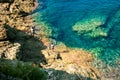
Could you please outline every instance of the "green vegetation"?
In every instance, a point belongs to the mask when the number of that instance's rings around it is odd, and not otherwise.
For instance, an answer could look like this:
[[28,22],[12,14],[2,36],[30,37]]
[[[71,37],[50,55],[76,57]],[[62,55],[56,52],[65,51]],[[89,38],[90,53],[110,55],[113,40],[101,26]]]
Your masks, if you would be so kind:
[[15,61],[4,60],[0,60],[0,74],[4,74],[6,76],[4,80],[7,80],[8,76],[10,76],[14,78],[18,78],[24,80],[46,80],[46,74],[41,70],[40,69],[40,68],[36,66],[32,66],[32,64],[30,63],[26,63]]

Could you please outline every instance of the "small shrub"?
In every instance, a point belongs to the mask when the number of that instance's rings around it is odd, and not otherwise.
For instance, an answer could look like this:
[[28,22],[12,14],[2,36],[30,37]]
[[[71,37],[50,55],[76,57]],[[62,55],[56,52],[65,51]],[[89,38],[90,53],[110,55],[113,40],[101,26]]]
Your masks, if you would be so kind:
[[7,76],[11,76],[15,78],[20,78],[24,80],[46,80],[46,74],[42,71],[41,71],[39,67],[35,66],[37,67],[33,67],[31,63],[25,63],[16,61],[12,61],[0,60],[0,74],[3,74]]

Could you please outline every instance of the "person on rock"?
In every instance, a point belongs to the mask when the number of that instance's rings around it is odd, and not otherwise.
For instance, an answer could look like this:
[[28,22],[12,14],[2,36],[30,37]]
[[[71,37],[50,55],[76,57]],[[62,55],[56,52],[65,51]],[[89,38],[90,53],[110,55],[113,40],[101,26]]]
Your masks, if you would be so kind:
[[48,49],[52,51],[54,51],[55,45],[53,42],[49,44]]
[[54,43],[50,43],[52,44],[50,46],[52,51],[54,51],[55,46]]
[[34,26],[30,28],[31,35],[34,36],[35,34],[35,26]]

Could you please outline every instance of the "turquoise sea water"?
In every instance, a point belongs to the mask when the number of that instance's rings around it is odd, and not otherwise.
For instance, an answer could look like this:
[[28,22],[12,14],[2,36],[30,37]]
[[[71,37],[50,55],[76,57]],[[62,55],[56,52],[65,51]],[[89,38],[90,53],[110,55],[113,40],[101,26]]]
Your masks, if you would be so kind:
[[47,35],[51,38],[55,39],[56,41],[64,43],[66,46],[74,48],[78,48],[86,50],[92,52],[95,56],[103,61],[108,64],[113,65],[117,65],[117,61],[120,61],[120,17],[120,0],[38,0],[40,4],[36,10],[34,11],[36,15],[35,16],[36,22],[42,25],[42,27],[45,27],[49,34]]

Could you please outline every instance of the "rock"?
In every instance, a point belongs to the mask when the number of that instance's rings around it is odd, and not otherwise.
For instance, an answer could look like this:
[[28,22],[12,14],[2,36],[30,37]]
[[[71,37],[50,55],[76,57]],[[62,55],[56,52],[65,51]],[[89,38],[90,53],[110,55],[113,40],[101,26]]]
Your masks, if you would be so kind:
[[16,59],[17,54],[15,53],[18,53],[20,49],[20,44],[19,43],[15,43],[13,44],[7,41],[3,42],[1,42],[0,51],[0,58],[11,59],[11,60]]
[[[25,44],[26,43],[22,40],[24,40],[28,37],[30,39],[29,35],[27,34],[26,33],[31,26],[33,26],[33,22],[30,16],[28,16],[28,12],[29,13],[35,9],[36,8],[36,4],[35,0],[28,0],[30,1],[22,0],[0,0],[0,58],[11,59],[11,60],[16,59],[17,55],[18,56],[17,54],[20,50],[21,44]],[[18,41],[19,42],[14,42],[14,41]],[[26,51],[27,53],[27,50]]]
[[84,77],[89,78],[89,77],[93,79],[99,79],[97,75],[94,70],[88,67],[80,66],[75,65],[71,64],[67,65],[66,69],[68,73],[77,75],[78,77],[79,75]]
[[[19,0],[15,0],[13,4],[10,5],[10,13],[19,13],[24,12],[25,13],[29,13],[35,9],[36,3],[34,0],[25,1],[21,0],[17,1]],[[22,13],[22,15],[23,15],[23,14]]]
[[4,27],[0,26],[0,41],[3,40],[5,40],[7,37],[6,33],[6,29]]
[[12,29],[9,25],[5,25],[6,30],[7,28],[6,34],[8,39],[11,40],[16,38],[17,31],[13,28]]
[[1,41],[0,43],[0,47],[1,47],[5,46],[9,44],[9,41]]
[[20,44],[18,43],[14,43],[13,45],[9,45],[7,49],[4,54],[5,54],[5,58],[8,59],[12,60],[15,59],[16,59],[17,54],[15,53],[18,53],[20,49]]
[[77,80],[76,75],[70,74],[64,71],[57,70],[51,69],[46,69],[48,70],[44,70],[47,72],[48,76],[47,80]]
[[15,1],[13,0],[0,0],[0,3],[13,3]]

